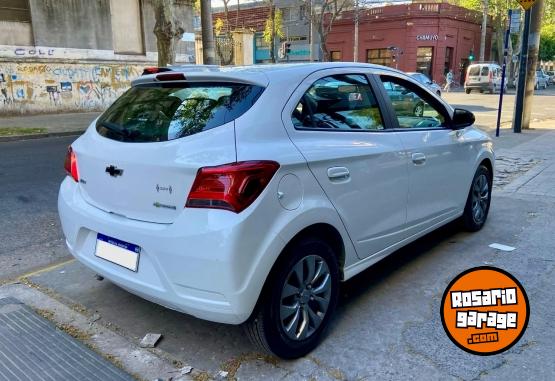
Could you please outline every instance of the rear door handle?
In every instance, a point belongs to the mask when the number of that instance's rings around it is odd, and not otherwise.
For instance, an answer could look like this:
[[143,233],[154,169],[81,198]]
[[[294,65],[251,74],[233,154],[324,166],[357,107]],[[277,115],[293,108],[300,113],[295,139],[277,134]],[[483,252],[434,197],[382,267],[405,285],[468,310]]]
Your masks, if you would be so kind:
[[331,180],[345,180],[349,178],[350,174],[349,170],[345,167],[329,167],[327,171],[328,178]]
[[412,156],[412,160],[415,165],[421,165],[425,163],[426,161],[426,156],[422,153],[413,153]]

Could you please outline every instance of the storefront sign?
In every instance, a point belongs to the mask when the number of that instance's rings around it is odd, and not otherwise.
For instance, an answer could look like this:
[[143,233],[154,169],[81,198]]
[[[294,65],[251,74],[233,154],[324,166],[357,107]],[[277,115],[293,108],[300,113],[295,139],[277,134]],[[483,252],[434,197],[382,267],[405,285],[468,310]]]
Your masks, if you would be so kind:
[[416,38],[417,41],[436,41],[440,38],[439,37],[438,35],[425,34],[423,35],[417,35]]

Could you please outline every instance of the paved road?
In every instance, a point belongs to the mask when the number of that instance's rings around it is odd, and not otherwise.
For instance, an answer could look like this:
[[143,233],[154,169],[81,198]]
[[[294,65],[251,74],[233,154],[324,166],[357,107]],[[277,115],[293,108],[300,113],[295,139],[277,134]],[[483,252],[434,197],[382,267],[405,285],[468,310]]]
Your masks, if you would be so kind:
[[[482,94],[475,92],[468,94],[461,92],[443,93],[443,98],[453,106],[467,109],[475,114],[476,118],[476,124],[490,132],[495,129],[497,118],[499,98],[499,94]],[[546,90],[537,90],[534,95],[532,105],[532,111],[531,120],[536,120],[555,119],[555,90],[555,86],[551,86]],[[513,118],[515,97],[513,88],[508,94],[504,95],[501,120],[502,124],[501,128],[511,128]]]
[[35,268],[50,264],[68,257],[68,253],[63,242],[56,206],[58,187],[64,175],[63,163],[67,147],[76,137],[64,137],[4,143],[0,144],[0,280],[17,275]]

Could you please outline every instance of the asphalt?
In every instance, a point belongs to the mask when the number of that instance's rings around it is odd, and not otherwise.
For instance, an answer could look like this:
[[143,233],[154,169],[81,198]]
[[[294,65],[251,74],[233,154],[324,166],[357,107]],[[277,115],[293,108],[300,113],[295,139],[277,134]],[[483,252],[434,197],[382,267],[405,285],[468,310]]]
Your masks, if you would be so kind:
[[66,148],[76,137],[65,137],[3,143],[0,144],[0,280],[16,276],[25,272],[69,258],[61,231],[57,210],[57,194],[59,186],[65,174],[63,167]]

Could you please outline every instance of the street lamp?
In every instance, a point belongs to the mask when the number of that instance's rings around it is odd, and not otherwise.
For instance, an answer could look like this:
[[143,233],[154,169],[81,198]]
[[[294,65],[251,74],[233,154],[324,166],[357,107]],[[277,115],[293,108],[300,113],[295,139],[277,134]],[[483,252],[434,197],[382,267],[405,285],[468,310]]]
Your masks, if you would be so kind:
[[397,58],[401,55],[403,54],[403,50],[400,48],[396,46],[390,45],[392,46],[388,46],[387,49],[390,50],[393,59],[395,63],[395,68],[398,69],[398,62]]

